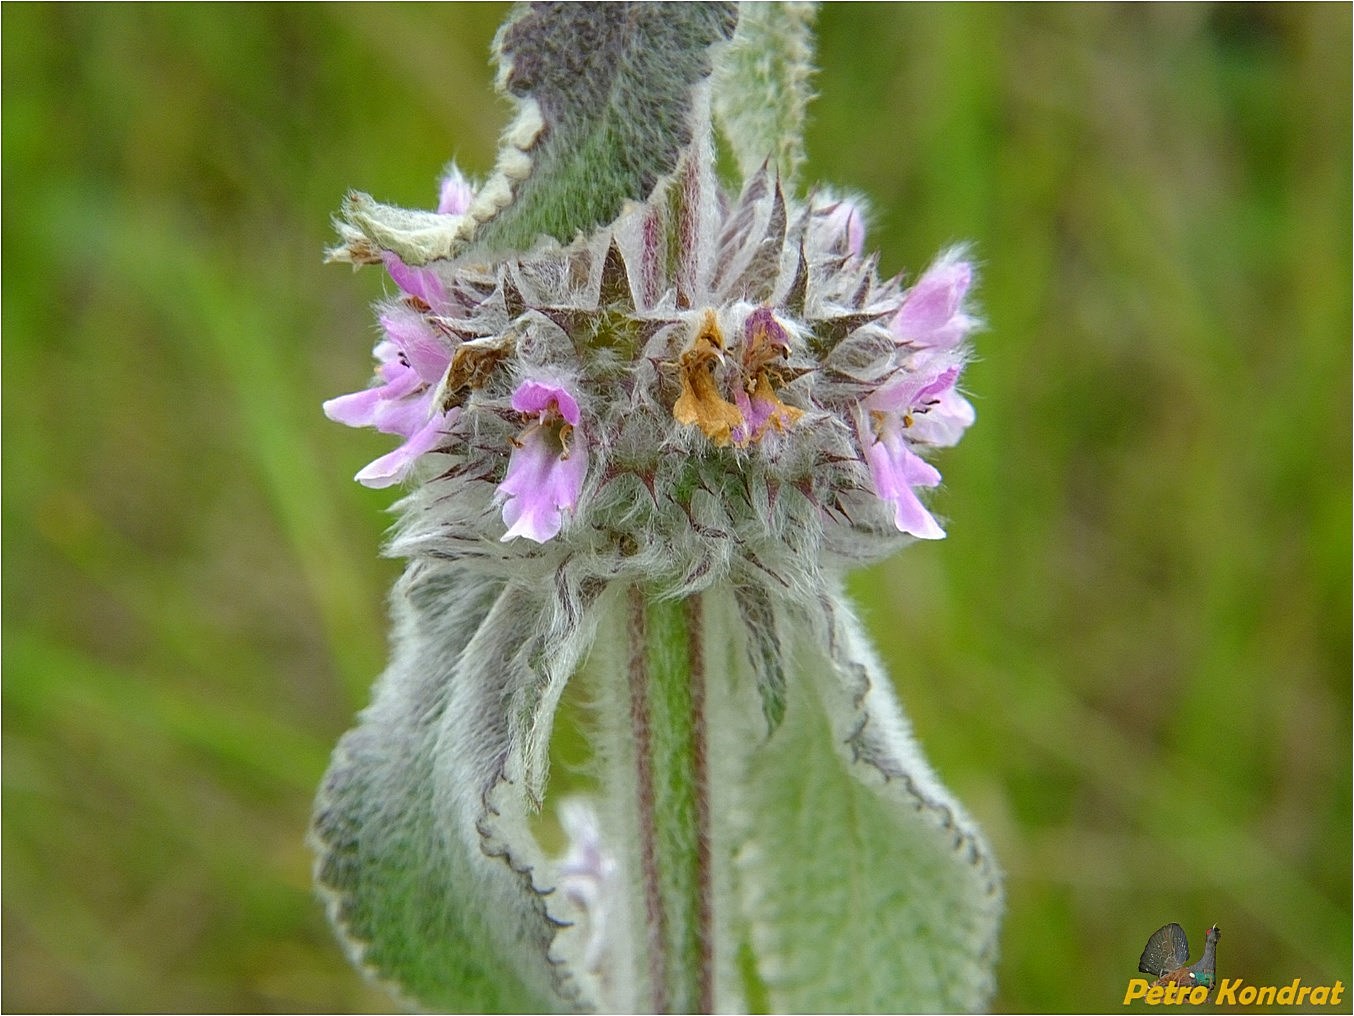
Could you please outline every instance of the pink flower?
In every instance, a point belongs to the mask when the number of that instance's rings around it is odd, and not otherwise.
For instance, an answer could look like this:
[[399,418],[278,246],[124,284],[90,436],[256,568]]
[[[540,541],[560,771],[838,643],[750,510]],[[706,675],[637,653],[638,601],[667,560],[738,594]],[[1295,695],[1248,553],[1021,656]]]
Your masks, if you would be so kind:
[[972,280],[972,266],[951,253],[943,257],[925,272],[905,295],[901,307],[888,326],[901,344],[943,350],[955,348],[979,322],[964,312],[963,301]]
[[444,176],[440,183],[439,203],[437,209],[438,214],[463,215],[468,211],[474,196],[474,189],[453,163],[448,166]]
[[953,390],[960,368],[953,363],[937,371],[919,371],[868,396],[857,416],[857,428],[877,496],[895,506],[895,525],[900,531],[924,539],[941,539],[946,534],[916,496],[915,487],[934,487],[941,481],[940,473],[911,449],[918,444],[953,444],[973,418],[972,406]]
[[435,271],[429,267],[409,267],[393,251],[382,251],[381,256],[391,278],[404,293],[417,299],[434,309],[440,309],[445,305],[447,298],[445,287]]
[[497,496],[506,500],[503,506],[503,519],[508,529],[501,539],[506,541],[523,536],[540,544],[558,535],[563,523],[563,511],[572,509],[577,503],[588,466],[587,448],[579,438],[580,410],[574,397],[563,386],[528,379],[518,386],[512,397],[512,407],[522,414],[537,417],[518,438],[503,481],[498,487]]
[[[445,305],[447,298],[445,287],[437,273],[431,267],[412,267],[407,265],[394,253],[387,250],[381,256],[392,279],[403,292],[420,300],[433,309],[440,309]],[[456,166],[449,166],[441,183],[437,213],[445,215],[464,215],[469,208],[475,191]]]
[[908,433],[914,443],[938,447],[950,447],[956,445],[966,429],[974,423],[976,416],[973,406],[952,386],[939,393],[931,405],[913,415],[913,424]]
[[355,427],[369,426],[407,439],[398,449],[369,463],[354,478],[372,488],[388,487],[405,478],[418,457],[436,447],[457,416],[458,410],[440,411],[433,403],[435,392],[451,361],[451,351],[418,313],[396,307],[380,317],[385,336],[375,347],[379,383],[362,391],[327,400],[322,407],[331,420]]
[[815,215],[818,219],[816,226],[820,244],[826,247],[844,248],[851,256],[859,257],[864,253],[865,227],[863,211],[859,203],[849,198],[841,198],[815,208]]

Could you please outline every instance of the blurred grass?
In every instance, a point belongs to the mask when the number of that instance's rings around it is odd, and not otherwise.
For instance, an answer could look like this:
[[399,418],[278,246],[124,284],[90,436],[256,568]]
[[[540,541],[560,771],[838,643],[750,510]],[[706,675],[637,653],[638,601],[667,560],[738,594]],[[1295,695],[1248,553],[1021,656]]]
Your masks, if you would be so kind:
[[[932,759],[985,825],[1010,876],[998,1010],[1116,1009],[1145,939],[1160,923],[1221,924],[1220,972],[1255,983],[1351,979],[1350,466],[1350,13],[1342,6],[826,6],[821,15],[822,72],[810,135],[810,175],[869,195],[885,271],[921,268],[941,245],[970,238],[984,266],[981,294],[990,326],[967,377],[980,422],[941,462],[950,536],[856,577],[855,587]],[[426,207],[445,159],[486,172],[506,109],[492,94],[486,55],[500,6],[7,6],[3,13],[4,954],[0,1002],[7,1011],[339,1011],[389,1008],[348,969],[311,896],[303,836],[313,785],[384,657],[384,596],[398,566],[375,558],[390,497],[347,480],[388,442],[326,423],[319,401],[363,383],[379,276],[320,265],[332,213],[347,187]]]

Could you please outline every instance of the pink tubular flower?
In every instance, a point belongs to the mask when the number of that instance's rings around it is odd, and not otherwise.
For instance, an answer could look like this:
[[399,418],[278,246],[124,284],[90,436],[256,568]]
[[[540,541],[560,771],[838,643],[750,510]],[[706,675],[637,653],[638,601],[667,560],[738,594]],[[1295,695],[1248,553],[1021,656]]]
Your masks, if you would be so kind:
[[973,406],[951,385],[937,395],[932,403],[913,416],[913,424],[908,433],[914,443],[938,447],[950,447],[956,445],[966,429],[974,423],[976,416]]
[[496,496],[507,499],[503,506],[503,519],[509,530],[500,539],[505,542],[521,536],[542,544],[557,535],[562,527],[563,513],[576,505],[587,470],[588,461],[587,450],[577,433],[581,415],[576,399],[562,386],[528,379],[518,386],[512,397],[512,406],[519,412],[536,418],[519,437]]
[[[445,304],[447,297],[445,288],[437,273],[432,268],[407,266],[394,252],[386,250],[381,255],[391,278],[404,293],[426,303],[430,308],[439,309]],[[441,182],[437,213],[445,215],[464,215],[473,201],[474,189],[454,164],[449,166]]]
[[391,278],[404,293],[421,301],[431,308],[440,309],[447,300],[445,288],[434,270],[426,267],[421,268],[407,266],[394,252],[384,251],[381,256]]
[[365,390],[328,400],[322,406],[329,419],[354,427],[369,426],[407,439],[398,449],[369,463],[354,478],[372,488],[388,487],[405,478],[419,456],[437,447],[459,410],[440,411],[433,403],[435,392],[451,361],[451,351],[418,314],[396,307],[381,316],[385,337],[375,346],[378,384]]
[[936,372],[922,372],[882,388],[867,398],[857,417],[858,432],[878,497],[895,505],[895,526],[902,532],[924,539],[942,539],[945,533],[921,503],[913,488],[938,486],[940,473],[911,449],[914,444],[953,445],[973,418],[972,406],[953,389],[960,367],[952,364]]
[[912,346],[944,350],[955,348],[979,322],[964,312],[963,301],[972,280],[972,266],[952,253],[941,258],[924,273],[906,294],[901,307],[888,326],[900,343]]

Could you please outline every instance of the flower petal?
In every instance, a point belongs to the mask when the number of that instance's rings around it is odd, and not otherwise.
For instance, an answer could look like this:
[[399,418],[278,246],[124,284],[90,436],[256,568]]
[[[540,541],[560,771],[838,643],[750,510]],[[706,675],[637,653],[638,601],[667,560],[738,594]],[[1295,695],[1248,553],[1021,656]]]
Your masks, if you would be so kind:
[[425,428],[430,420],[433,391],[425,389],[419,398],[403,398],[395,400],[385,400],[377,406],[370,425],[383,433],[394,434],[410,439]]
[[900,531],[922,539],[942,539],[945,533],[914,492],[913,487],[933,487],[939,484],[941,477],[938,471],[910,450],[900,432],[901,426],[895,421],[887,421],[882,433],[876,436],[862,419],[859,425],[865,457],[878,497],[895,505],[895,525]]
[[419,456],[437,447],[459,410],[453,408],[450,412],[437,414],[397,449],[373,461],[356,474],[355,479],[366,486],[379,489],[391,486],[405,478]]
[[925,364],[914,364],[896,380],[882,387],[866,398],[865,405],[869,410],[898,414],[905,414],[924,408],[927,402],[954,386],[959,374],[959,366],[947,360],[945,366],[929,366]]
[[377,407],[386,398],[384,385],[340,396],[325,401],[321,406],[328,419],[352,427],[372,426]]
[[382,258],[392,279],[404,292],[421,300],[430,306],[437,307],[444,305],[447,299],[445,288],[437,274],[433,269],[426,267],[412,267],[407,265],[392,251],[382,251]]
[[742,387],[735,387],[733,394],[733,403],[742,417],[742,421],[730,429],[730,436],[733,444],[740,447],[748,445],[767,422],[774,407],[759,401],[754,410],[754,404]]
[[452,350],[431,327],[423,315],[403,308],[391,308],[380,316],[380,323],[390,341],[395,345],[407,364],[415,371],[424,383],[435,385],[441,381],[451,361]]
[[453,163],[448,167],[440,185],[439,201],[437,210],[440,214],[463,215],[469,210],[474,198],[474,189]]
[[951,255],[943,258],[925,272],[904,297],[903,304],[890,324],[890,329],[899,340],[912,345],[940,349],[949,349],[959,344],[976,323],[962,311],[963,300],[972,280],[972,265]]
[[560,385],[531,380],[522,383],[514,392],[511,400],[513,408],[522,413],[543,414],[553,406],[557,409],[561,417],[572,426],[577,426],[581,418],[578,404],[570,392]]
[[587,469],[587,452],[581,441],[574,440],[567,456],[562,456],[547,438],[545,427],[532,432],[513,453],[504,479],[497,491],[508,498],[503,507],[503,518],[508,529],[501,539],[504,543],[521,535],[538,543],[544,543],[558,534],[563,524],[562,510],[573,508],[577,501]]
[[957,444],[966,429],[974,423],[976,415],[973,405],[951,387],[940,395],[938,403],[922,414],[916,416],[908,434],[914,441],[938,447],[949,447]]

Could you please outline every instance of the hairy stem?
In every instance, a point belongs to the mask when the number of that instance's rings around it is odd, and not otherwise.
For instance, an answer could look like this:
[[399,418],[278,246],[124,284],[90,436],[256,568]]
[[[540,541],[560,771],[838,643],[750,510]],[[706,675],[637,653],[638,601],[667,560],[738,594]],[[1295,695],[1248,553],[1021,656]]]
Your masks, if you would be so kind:
[[704,1013],[714,1012],[714,955],[713,894],[709,789],[705,703],[706,682],[702,616],[702,598],[698,595],[685,599],[690,674],[691,718],[692,726],[691,751],[696,827],[697,942],[699,951],[698,1011]]
[[705,696],[700,597],[671,601],[650,600],[641,589],[631,593],[629,670],[632,729],[636,754],[640,857],[645,893],[651,1000],[655,1012],[711,1012],[714,1007],[713,908],[704,702]]
[[637,586],[630,591],[628,677],[631,729],[635,755],[639,851],[644,892],[648,969],[651,985],[651,1008],[654,1013],[667,1012],[667,938],[664,901],[659,867],[649,700],[649,674],[646,600],[642,591]]

